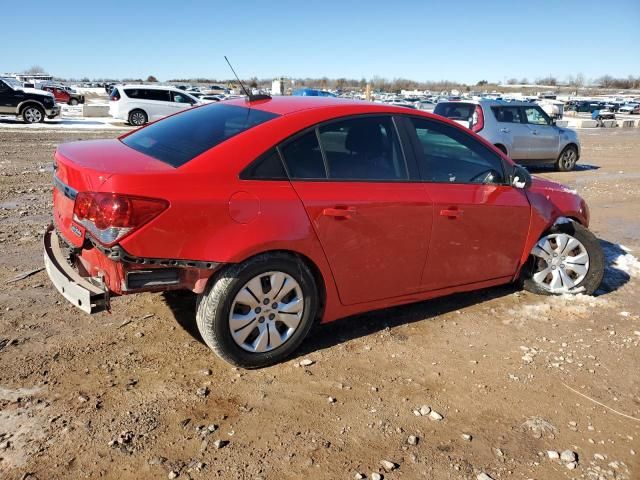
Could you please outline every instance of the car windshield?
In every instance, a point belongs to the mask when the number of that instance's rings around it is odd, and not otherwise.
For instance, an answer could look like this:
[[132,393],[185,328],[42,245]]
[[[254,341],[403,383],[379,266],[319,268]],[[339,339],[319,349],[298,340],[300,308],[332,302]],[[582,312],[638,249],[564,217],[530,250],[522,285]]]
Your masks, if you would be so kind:
[[197,156],[236,135],[279,116],[273,113],[232,105],[210,104],[203,107],[190,109],[178,115],[172,116],[137,131],[123,138],[122,142],[129,147],[162,161],[177,168],[185,164]]
[[3,77],[2,80],[8,85],[15,90],[17,89],[21,89],[22,87],[21,83],[16,80],[11,78],[7,78]]

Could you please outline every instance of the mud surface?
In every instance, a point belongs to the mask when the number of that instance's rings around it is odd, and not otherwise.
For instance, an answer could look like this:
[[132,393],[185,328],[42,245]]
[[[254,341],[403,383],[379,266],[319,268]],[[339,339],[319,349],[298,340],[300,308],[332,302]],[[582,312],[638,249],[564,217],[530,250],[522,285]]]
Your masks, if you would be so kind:
[[[590,203],[593,231],[603,240],[608,264],[603,290],[596,297],[540,297],[506,286],[358,316],[317,328],[303,345],[299,356],[275,367],[254,371],[235,370],[218,359],[201,341],[194,324],[194,297],[188,294],[147,294],[114,300],[112,312],[88,316],[70,306],[51,286],[44,271],[7,284],[18,275],[42,266],[41,235],[50,218],[52,150],[61,142],[117,135],[112,131],[0,130],[0,414],[0,479],[153,478],[297,479],[302,478],[353,479],[357,473],[381,472],[386,479],[475,479],[482,471],[495,479],[640,479],[640,268],[635,256],[640,250],[640,130],[580,131],[584,153],[577,171],[564,174],[542,169],[537,173],[575,188]],[[546,452],[575,451],[578,465],[572,470]],[[419,414],[424,404],[445,417],[439,421]],[[393,471],[384,471],[382,459],[395,463]],[[298,366],[304,357],[316,362],[309,366]]]

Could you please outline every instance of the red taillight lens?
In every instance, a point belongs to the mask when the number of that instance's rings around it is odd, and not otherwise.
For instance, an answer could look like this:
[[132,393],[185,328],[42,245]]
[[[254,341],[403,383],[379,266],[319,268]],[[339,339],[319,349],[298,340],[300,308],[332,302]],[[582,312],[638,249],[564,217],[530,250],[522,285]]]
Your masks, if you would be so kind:
[[484,117],[482,109],[480,105],[476,105],[474,113],[472,119],[472,126],[471,128],[473,132],[477,132],[481,131],[484,127]]
[[168,202],[164,200],[109,193],[81,192],[76,197],[74,208],[74,220],[84,226],[97,240],[106,245],[112,244],[119,240],[127,234],[143,225],[158,215],[168,207]]

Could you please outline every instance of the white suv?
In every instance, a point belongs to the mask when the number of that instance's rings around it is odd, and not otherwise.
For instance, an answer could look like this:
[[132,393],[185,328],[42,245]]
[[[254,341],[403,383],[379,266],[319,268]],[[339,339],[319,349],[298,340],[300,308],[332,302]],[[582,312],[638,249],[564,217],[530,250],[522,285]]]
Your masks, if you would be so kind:
[[115,118],[128,121],[131,125],[140,126],[150,121],[156,120],[201,103],[197,98],[182,90],[173,87],[144,85],[116,85],[111,89],[109,114]]

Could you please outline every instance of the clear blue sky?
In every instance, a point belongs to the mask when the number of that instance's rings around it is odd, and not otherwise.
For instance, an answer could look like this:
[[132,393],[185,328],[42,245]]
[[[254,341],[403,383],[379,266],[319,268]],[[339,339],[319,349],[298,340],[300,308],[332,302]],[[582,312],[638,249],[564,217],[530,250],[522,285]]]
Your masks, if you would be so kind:
[[0,46],[0,72],[22,71],[37,63],[56,76],[82,78],[156,76],[160,79],[198,77],[225,78],[231,77],[222,55],[228,55],[241,77],[269,78],[275,76],[371,78],[375,75],[391,79],[401,77],[420,81],[445,79],[473,83],[483,79],[499,82],[512,77],[533,79],[553,74],[561,78],[582,72],[588,80],[606,74],[615,76],[640,75],[640,0],[578,1],[574,0],[500,1],[332,1],[285,1],[243,2],[218,0],[196,1],[162,0],[56,1],[27,0],[2,3],[2,42]]

